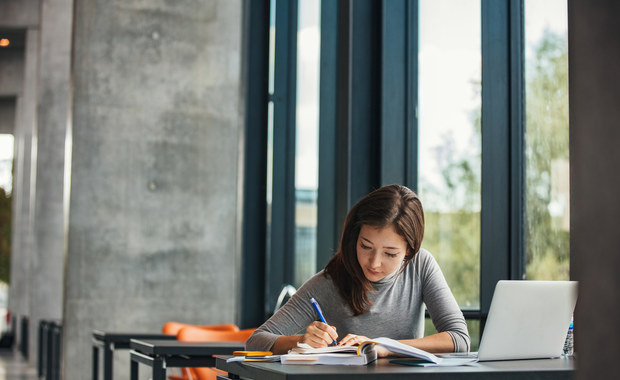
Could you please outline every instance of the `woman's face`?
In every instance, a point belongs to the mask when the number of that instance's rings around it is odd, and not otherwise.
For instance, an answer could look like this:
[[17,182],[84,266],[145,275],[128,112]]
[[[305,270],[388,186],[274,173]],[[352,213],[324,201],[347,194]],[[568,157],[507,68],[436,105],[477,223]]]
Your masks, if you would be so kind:
[[407,251],[407,244],[403,237],[396,233],[395,228],[391,225],[381,228],[363,225],[359,234],[356,247],[358,261],[367,279],[372,282],[378,281],[384,278],[400,268]]

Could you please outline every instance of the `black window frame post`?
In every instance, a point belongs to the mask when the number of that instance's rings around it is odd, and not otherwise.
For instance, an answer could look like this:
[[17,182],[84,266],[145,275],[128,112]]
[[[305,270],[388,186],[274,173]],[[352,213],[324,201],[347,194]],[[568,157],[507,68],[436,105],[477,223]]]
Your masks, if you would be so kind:
[[482,0],[482,182],[480,291],[481,333],[483,329],[497,281],[505,279],[522,279],[524,275],[524,182],[523,145],[524,135],[523,106],[523,0],[496,1],[492,0]]

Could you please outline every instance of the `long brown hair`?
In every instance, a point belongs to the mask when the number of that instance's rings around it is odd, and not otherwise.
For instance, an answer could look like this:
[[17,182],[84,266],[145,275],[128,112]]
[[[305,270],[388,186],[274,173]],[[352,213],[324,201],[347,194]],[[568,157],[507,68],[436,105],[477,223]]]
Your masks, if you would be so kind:
[[367,195],[351,208],[345,220],[341,237],[339,249],[325,267],[325,274],[329,276],[338,288],[341,295],[349,304],[356,316],[367,312],[372,303],[369,299],[368,292],[372,290],[372,283],[367,280],[357,259],[356,247],[359,234],[363,225],[382,228],[392,225],[399,235],[403,237],[407,244],[407,250],[401,270],[404,270],[420,248],[424,233],[424,215],[421,203],[417,195],[413,191],[406,187],[398,185],[390,185],[379,188]]

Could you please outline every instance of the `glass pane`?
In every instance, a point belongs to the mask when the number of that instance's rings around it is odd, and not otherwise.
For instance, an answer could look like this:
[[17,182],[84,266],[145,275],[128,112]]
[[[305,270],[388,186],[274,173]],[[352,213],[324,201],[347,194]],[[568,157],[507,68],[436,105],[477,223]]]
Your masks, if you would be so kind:
[[543,1],[525,0],[525,39],[526,125],[525,145],[526,185],[526,273],[527,279],[546,280],[564,280],[569,278],[569,136],[568,110],[567,5],[566,0],[547,0]]
[[297,60],[296,146],[295,181],[296,206],[295,215],[295,287],[298,287],[316,272],[316,235],[317,213],[318,165],[318,122],[319,76],[320,28],[320,0],[300,0],[298,9]]
[[481,131],[480,127],[481,109],[481,8],[479,0],[421,0],[419,16],[420,21],[419,62],[419,192],[425,211],[426,226],[423,247],[430,251],[437,260],[460,306],[465,309],[479,309],[480,245]]

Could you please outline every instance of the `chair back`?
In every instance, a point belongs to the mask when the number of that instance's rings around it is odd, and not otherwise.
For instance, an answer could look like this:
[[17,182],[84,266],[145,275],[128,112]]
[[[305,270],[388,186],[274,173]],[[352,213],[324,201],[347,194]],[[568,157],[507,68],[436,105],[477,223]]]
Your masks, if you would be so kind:
[[[217,331],[239,331],[239,327],[234,324],[197,325],[173,321],[168,321],[163,325],[162,330],[163,333],[169,335],[177,335],[180,330],[186,327],[192,327]],[[174,374],[170,374],[168,377],[169,380],[188,380],[199,379],[200,377],[189,368],[180,368],[181,373],[180,375]],[[204,377],[202,378],[211,379],[215,379],[215,377]]]
[[274,313],[278,311],[296,292],[296,288],[289,284],[285,285],[284,285],[277,299],[277,301],[274,309]]
[[239,331],[239,327],[237,325],[228,323],[226,324],[202,325],[198,325],[179,322],[173,321],[169,321],[164,324],[162,328],[162,333],[169,335],[177,335],[179,331],[183,328],[188,327],[197,327],[205,329],[213,330],[218,331]]
[[186,341],[207,342],[211,341],[216,342],[245,342],[252,334],[255,330],[254,328],[235,331],[227,331],[207,329],[189,326],[181,329],[177,334],[177,339],[180,341]]

